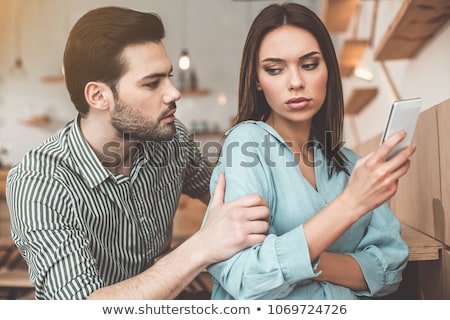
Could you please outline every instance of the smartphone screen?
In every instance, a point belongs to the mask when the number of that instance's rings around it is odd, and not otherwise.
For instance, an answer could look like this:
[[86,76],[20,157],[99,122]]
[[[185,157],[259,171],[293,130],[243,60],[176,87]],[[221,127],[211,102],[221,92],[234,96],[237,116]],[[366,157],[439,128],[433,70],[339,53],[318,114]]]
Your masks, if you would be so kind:
[[388,155],[387,159],[391,158],[410,144],[413,136],[422,105],[423,98],[412,98],[414,99],[399,100],[393,102],[385,129],[382,136],[381,143],[382,143],[393,134],[401,130],[407,130],[407,135],[404,140],[399,143]]

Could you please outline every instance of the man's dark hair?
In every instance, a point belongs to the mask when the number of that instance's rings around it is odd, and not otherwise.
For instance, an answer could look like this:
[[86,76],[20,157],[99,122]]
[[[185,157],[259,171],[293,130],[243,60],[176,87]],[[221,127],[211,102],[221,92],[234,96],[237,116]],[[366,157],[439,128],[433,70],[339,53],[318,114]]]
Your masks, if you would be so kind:
[[120,78],[127,69],[126,61],[122,60],[122,52],[127,46],[146,42],[159,42],[165,37],[164,27],[159,16],[153,13],[146,13],[118,7],[103,7],[88,12],[79,19],[70,32],[65,49],[63,62],[66,86],[72,101],[79,112],[84,116],[88,113],[90,108],[84,96],[84,90],[87,83],[91,81],[97,81],[105,83],[115,92],[116,85]]

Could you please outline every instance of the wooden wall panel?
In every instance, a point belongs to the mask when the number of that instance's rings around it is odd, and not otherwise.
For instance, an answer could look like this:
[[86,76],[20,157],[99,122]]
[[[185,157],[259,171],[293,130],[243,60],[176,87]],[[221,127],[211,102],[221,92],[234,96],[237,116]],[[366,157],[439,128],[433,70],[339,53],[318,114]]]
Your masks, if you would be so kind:
[[418,265],[418,295],[420,299],[429,300],[434,300],[439,299],[450,300],[450,250],[441,250],[441,260],[421,262]]
[[448,246],[450,246],[450,130],[449,126],[450,118],[450,99],[448,99],[439,105],[437,111],[437,116],[439,140],[439,151],[441,180],[441,199],[440,203],[436,202],[434,212],[436,224],[436,230],[439,234],[438,238],[444,239],[444,243]]
[[440,199],[441,195],[440,184],[440,174],[439,151],[437,123],[437,112],[436,108],[431,108],[421,113],[412,142],[417,144],[417,150],[415,154],[411,159],[411,166],[409,171],[405,176],[400,179],[398,191],[391,201],[391,207],[401,221],[439,240],[435,228],[434,214],[433,216],[436,199]]
[[[448,124],[450,120],[450,98],[440,104],[421,112],[413,139],[413,143],[416,143],[418,147],[416,153],[411,160],[411,167],[408,173],[400,179],[398,192],[391,200],[391,208],[402,222],[442,242],[448,246],[450,245],[450,132]],[[356,147],[355,151],[363,156],[377,149],[380,139],[380,135],[378,135]]]

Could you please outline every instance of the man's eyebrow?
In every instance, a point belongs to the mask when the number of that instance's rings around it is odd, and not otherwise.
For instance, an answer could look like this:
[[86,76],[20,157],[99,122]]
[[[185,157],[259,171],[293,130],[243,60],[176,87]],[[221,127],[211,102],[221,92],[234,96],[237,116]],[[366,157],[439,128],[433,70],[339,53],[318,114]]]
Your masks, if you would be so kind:
[[152,73],[142,78],[141,80],[145,80],[157,78],[161,78],[169,76],[173,71],[173,67],[172,65],[168,73],[160,72],[156,73]]
[[[313,51],[306,54],[305,54],[298,59],[301,60],[306,59],[317,54],[319,54],[320,56],[321,53],[317,51]],[[261,61],[264,62],[283,62],[284,60],[285,59],[277,58],[267,58]]]

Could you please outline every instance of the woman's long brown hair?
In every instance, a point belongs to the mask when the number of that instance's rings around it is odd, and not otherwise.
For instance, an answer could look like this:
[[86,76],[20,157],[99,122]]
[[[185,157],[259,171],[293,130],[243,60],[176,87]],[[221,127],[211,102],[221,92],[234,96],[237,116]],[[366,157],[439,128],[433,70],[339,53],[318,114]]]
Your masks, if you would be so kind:
[[283,25],[292,25],[309,31],[316,39],[322,52],[328,71],[326,98],[322,107],[312,119],[310,138],[317,139],[327,160],[329,176],[335,172],[343,171],[349,174],[347,166],[348,160],[340,150],[343,145],[342,135],[343,129],[344,107],[342,85],[336,54],[331,38],[325,26],[315,13],[303,6],[295,3],[286,3],[281,5],[276,4],[270,5],[261,11],[252,24],[243,49],[239,82],[239,105],[236,123],[248,120],[259,120],[266,121],[271,113],[271,109],[264,96],[263,92],[257,90],[257,60],[261,43],[267,33]]

